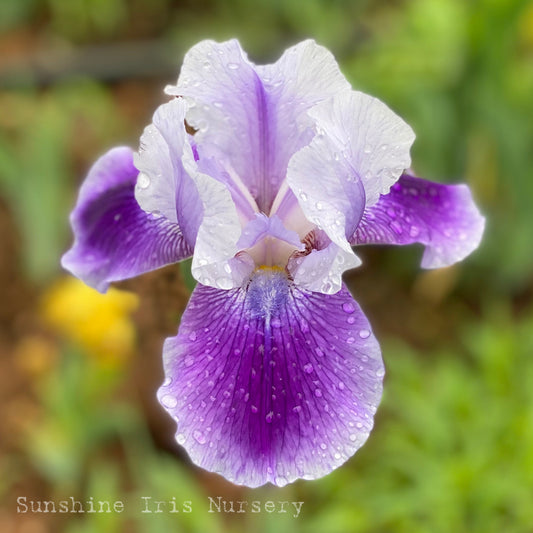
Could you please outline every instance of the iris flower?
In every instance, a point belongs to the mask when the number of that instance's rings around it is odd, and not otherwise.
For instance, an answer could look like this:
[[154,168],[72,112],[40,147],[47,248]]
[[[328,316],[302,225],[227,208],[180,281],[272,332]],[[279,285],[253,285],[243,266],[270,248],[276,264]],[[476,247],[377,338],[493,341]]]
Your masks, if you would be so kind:
[[177,84],[165,89],[174,98],[159,107],[141,137],[138,153],[126,147],[113,148],[95,163],[81,187],[71,221],[76,241],[62,259],[63,267],[102,293],[110,284],[192,256],[192,274],[198,282],[183,315],[177,336],[165,340],[163,352],[165,380],[158,392],[159,401],[177,423],[176,438],[196,464],[235,483],[255,487],[270,482],[280,487],[297,479],[314,479],[326,475],[349,459],[367,440],[381,396],[384,371],[380,348],[367,319],[343,283],[342,273],[361,264],[351,247],[363,244],[424,244],[423,268],[439,268],[463,259],[479,245],[485,223],[465,185],[440,185],[411,175],[409,151],[415,135],[408,125],[380,101],[351,88],[330,52],[310,39],[288,49],[274,65],[254,66],[235,39],[224,43],[202,41],[187,52]]

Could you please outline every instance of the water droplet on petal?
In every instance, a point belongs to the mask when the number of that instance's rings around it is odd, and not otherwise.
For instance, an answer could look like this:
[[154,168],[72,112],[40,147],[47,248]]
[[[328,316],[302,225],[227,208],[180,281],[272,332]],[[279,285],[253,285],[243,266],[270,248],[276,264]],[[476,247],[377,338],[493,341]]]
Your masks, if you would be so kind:
[[265,417],[265,421],[270,424],[272,421],[274,415],[273,411],[270,411]]
[[205,436],[201,431],[197,430],[196,430],[193,432],[193,436],[196,441],[200,444],[205,444],[206,440]]
[[345,389],[345,385],[344,382],[340,381],[338,384],[338,388],[341,390],[344,390]]
[[137,184],[138,188],[142,189],[146,189],[150,184],[151,181],[149,177],[145,174],[141,172],[138,176],[137,180]]
[[197,339],[197,335],[195,331],[192,331],[189,335],[188,337],[190,341],[195,341]]
[[172,408],[176,407],[177,403],[177,401],[175,397],[171,395],[165,395],[161,398],[161,402],[165,407],[173,409]]
[[271,327],[276,328],[280,328],[281,326],[281,320],[278,318],[272,318],[270,322]]
[[389,224],[390,226],[396,234],[400,235],[403,231],[403,229],[401,225],[398,221],[394,220]]
[[417,226],[413,225],[414,226],[411,226],[409,233],[411,237],[415,238],[419,235],[420,231],[420,230]]
[[320,446],[320,447],[322,450],[326,450],[327,449],[327,445],[325,443],[321,443]]
[[256,413],[258,412],[258,408],[256,406],[252,405],[251,407],[251,411],[252,413]]
[[239,64],[231,62],[227,64],[227,67],[232,70],[236,70],[239,69]]
[[305,365],[304,364],[303,370],[304,368],[305,373],[309,374],[313,372],[313,365],[309,363]]
[[322,393],[321,389],[317,389],[319,388],[315,389],[314,393],[316,397],[322,397]]
[[178,443],[178,444],[182,445],[185,443],[186,439],[184,434],[180,433],[176,435],[176,440]]
[[353,304],[349,302],[342,304],[342,308],[344,312],[350,314],[354,312],[355,310],[355,308]]
[[186,367],[189,367],[193,365],[194,363],[194,357],[190,355],[187,355],[184,360],[184,363]]
[[369,337],[370,335],[370,331],[367,329],[361,329],[359,332],[359,337],[363,339],[365,339]]
[[315,353],[320,357],[324,356],[324,352],[319,348],[317,346],[315,349]]

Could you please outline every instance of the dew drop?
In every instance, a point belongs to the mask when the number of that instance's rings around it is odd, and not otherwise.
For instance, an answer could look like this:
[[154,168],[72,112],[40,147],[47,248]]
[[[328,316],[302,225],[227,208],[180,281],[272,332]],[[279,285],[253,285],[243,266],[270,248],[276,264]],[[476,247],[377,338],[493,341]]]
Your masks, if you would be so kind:
[[403,229],[401,225],[398,221],[394,220],[389,224],[390,226],[396,234],[400,235],[403,231]]
[[344,312],[348,314],[352,314],[355,310],[355,308],[353,304],[349,302],[342,304],[342,308]]
[[321,443],[320,446],[320,447],[322,450],[326,450],[327,449],[327,445],[325,443]]
[[199,430],[195,430],[193,433],[193,436],[196,441],[200,444],[205,444],[206,440],[206,438],[204,434],[200,431]]
[[118,213],[114,215],[114,221],[117,222],[121,219],[122,215],[119,213]]
[[235,70],[239,69],[239,64],[231,62],[227,64],[227,67],[231,70]]
[[352,316],[351,316],[347,318],[347,323],[352,324],[356,323],[355,322],[355,318]]
[[334,458],[337,460],[340,460],[341,458],[341,454],[337,452],[334,454]]
[[350,441],[354,442],[357,441],[358,437],[357,434],[350,434],[349,439],[350,437]]
[[300,412],[302,408],[301,407],[300,405],[296,405],[296,406],[292,408],[293,412],[298,413]]
[[141,172],[138,176],[137,181],[137,186],[141,189],[146,189],[150,184],[150,178],[145,174]]
[[258,412],[258,408],[256,406],[252,405],[251,407],[251,411],[252,413],[256,413]]
[[370,331],[367,329],[361,329],[359,332],[359,337],[363,339],[365,339],[369,337],[370,335]]
[[166,377],[162,385],[163,387],[167,387],[172,383],[172,379],[170,377]]
[[315,349],[315,353],[320,357],[324,356],[324,352],[319,348],[317,346]]
[[317,389],[319,388],[315,389],[314,393],[316,397],[322,397],[323,394],[322,393],[321,389]]
[[410,236],[414,238],[418,236],[420,232],[420,230],[417,226],[413,225],[411,227],[409,232]]
[[197,335],[195,331],[192,331],[189,335],[188,337],[190,341],[195,341],[197,339]]
[[177,401],[175,397],[171,395],[165,395],[161,398],[161,402],[164,406],[168,408],[172,408],[176,407],[177,403]]
[[189,367],[193,365],[194,363],[194,357],[190,355],[187,355],[184,360],[184,365],[187,367]]
[[309,364],[304,365],[303,370],[304,368],[305,373],[309,374],[313,372],[313,367],[311,363],[307,363]]
[[319,209],[319,211],[323,209],[323,203],[319,201],[317,202],[316,202],[315,206],[318,211]]
[[396,212],[393,207],[389,207],[387,210],[387,215],[388,213],[389,217],[394,218],[396,217]]
[[275,484],[280,487],[285,486],[288,482],[286,478],[282,476],[276,476],[274,482],[275,480]]
[[383,368],[381,368],[376,371],[376,377],[380,378],[384,377],[385,373],[385,372]]
[[345,389],[345,385],[344,382],[340,381],[338,384],[338,388],[341,390],[344,390]]
[[272,421],[274,415],[273,411],[270,411],[265,417],[265,421],[270,424]]
[[308,197],[306,193],[302,192],[299,195],[300,199],[303,201],[307,201]]
[[350,336],[346,340],[347,344],[353,344],[355,342],[355,338]]

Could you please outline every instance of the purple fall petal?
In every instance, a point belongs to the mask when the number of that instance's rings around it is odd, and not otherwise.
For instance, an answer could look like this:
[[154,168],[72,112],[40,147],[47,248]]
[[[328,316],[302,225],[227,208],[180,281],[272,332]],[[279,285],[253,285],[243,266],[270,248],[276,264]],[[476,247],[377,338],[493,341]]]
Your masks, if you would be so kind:
[[388,244],[401,245],[415,243],[420,243],[426,246],[422,261],[422,268],[436,268],[448,266],[463,259],[479,246],[486,221],[474,204],[469,188],[465,185],[443,185],[404,174],[392,188],[389,194],[381,196],[376,204],[366,209],[359,225],[350,240],[351,244]]
[[70,216],[75,238],[74,246],[62,256],[62,266],[90,286],[104,293],[110,282],[125,279],[183,259],[192,254],[192,247],[185,240],[178,225],[164,218],[148,214],[139,207],[134,195],[134,190],[138,171],[133,165],[133,151],[126,147],[119,147],[109,151],[94,164],[81,188],[76,206]]
[[364,315],[345,287],[333,296],[301,290],[290,281],[281,269],[259,269],[246,287],[225,291],[198,285],[183,316],[178,336],[166,340],[164,349],[165,382],[159,391],[159,401],[178,423],[176,439],[186,448],[194,462],[205,469],[219,473],[235,483],[255,487],[268,482],[281,486],[300,478],[313,479],[323,476],[346,461],[365,441],[373,425],[373,416],[380,401],[384,371],[379,346]]

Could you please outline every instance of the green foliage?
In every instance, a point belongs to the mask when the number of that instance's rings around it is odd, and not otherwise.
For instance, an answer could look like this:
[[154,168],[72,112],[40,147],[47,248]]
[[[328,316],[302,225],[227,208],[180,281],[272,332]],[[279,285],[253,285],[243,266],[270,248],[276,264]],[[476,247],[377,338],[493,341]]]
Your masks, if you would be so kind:
[[9,93],[2,96],[1,103],[10,112],[1,118],[0,141],[0,190],[9,200],[17,221],[23,244],[23,264],[28,275],[34,280],[43,281],[58,271],[59,258],[68,238],[67,216],[75,195],[75,184],[72,179],[75,153],[83,143],[84,157],[93,157],[98,154],[86,154],[96,138],[102,140],[116,136],[120,125],[112,117],[117,113],[112,108],[107,92],[98,85],[87,82],[78,82],[58,87],[48,94],[39,95],[32,91],[20,93]]
[[[422,354],[399,342],[389,342],[383,346],[388,370],[384,399],[377,418],[376,427],[368,442],[350,464],[327,477],[310,496],[319,507],[307,523],[303,531],[354,532],[456,532],[473,533],[526,532],[533,521],[533,510],[528,503],[533,485],[533,358],[533,313],[516,323],[505,308],[498,307],[482,321],[465,327],[463,348],[456,350],[442,348]],[[319,502],[327,500],[330,504],[321,506]]]

